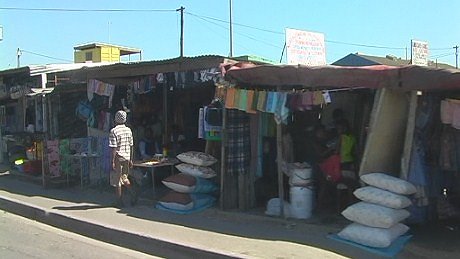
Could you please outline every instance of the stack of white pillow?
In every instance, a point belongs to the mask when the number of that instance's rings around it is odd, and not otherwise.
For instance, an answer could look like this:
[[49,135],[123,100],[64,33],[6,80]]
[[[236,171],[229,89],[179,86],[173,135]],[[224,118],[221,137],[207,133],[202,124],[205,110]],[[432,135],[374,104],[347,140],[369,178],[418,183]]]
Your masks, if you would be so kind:
[[214,157],[205,153],[196,151],[190,151],[177,155],[177,157],[182,163],[175,166],[180,172],[188,174],[196,177],[205,178],[212,178],[216,176],[216,173],[210,166],[216,163],[218,161]]
[[342,215],[353,222],[338,233],[338,237],[364,245],[372,247],[382,248],[390,246],[394,240],[407,232],[410,228],[400,222],[406,219],[411,214],[405,208],[411,205],[411,201],[407,196],[415,193],[416,189],[414,185],[404,180],[382,173],[373,173],[360,176],[361,180],[370,186],[363,187],[356,190],[353,194],[362,201],[350,206],[342,212]]

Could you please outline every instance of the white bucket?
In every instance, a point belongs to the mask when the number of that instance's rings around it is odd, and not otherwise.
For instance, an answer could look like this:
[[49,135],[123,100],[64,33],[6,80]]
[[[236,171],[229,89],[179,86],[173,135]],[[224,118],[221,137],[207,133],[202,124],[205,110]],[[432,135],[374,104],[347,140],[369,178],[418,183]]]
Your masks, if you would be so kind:
[[303,219],[307,219],[312,216],[313,202],[313,190],[306,187],[292,186],[290,189],[290,196],[291,200],[290,204],[291,212],[291,216],[294,218]]
[[294,169],[292,170],[292,174],[290,180],[290,185],[293,186],[306,186],[310,184],[311,183],[312,173],[312,169],[310,168],[303,168],[301,169]]

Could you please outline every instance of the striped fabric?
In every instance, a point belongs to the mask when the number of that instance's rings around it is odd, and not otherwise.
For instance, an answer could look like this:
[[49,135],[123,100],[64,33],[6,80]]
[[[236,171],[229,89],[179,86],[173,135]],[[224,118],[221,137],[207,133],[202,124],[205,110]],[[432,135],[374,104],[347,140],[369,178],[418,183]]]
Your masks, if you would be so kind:
[[133,145],[133,138],[131,129],[124,125],[118,125],[111,129],[109,136],[109,147],[114,148],[116,148],[116,154],[127,160],[130,160],[131,148]]

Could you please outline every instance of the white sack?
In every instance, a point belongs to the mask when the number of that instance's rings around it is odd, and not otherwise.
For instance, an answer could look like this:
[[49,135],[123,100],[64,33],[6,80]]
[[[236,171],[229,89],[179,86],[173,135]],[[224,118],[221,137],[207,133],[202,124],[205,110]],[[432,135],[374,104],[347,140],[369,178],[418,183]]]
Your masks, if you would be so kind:
[[372,204],[365,202],[360,202],[350,206],[343,211],[342,215],[349,220],[355,222],[368,226],[373,227],[385,228],[389,228],[395,225],[399,222],[409,217],[410,213],[406,210],[402,209],[397,209],[399,210],[384,207],[379,205]]
[[398,209],[402,209],[407,207],[411,205],[410,199],[405,196],[397,194],[381,189],[371,186],[367,186],[358,189],[354,191],[354,195],[359,199],[366,202],[384,206],[389,208]]

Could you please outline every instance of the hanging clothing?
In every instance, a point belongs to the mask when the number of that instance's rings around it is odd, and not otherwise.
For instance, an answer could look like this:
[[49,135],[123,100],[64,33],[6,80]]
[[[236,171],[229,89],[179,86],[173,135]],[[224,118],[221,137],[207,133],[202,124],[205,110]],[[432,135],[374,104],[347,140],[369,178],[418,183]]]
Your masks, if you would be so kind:
[[253,90],[248,90],[247,93],[247,99],[246,112],[249,113],[255,114],[256,112],[255,108],[254,110],[253,107],[255,91]]
[[225,108],[230,109],[231,109],[235,108],[235,101],[236,89],[234,88],[228,88],[227,91],[225,101]]
[[105,83],[101,81],[93,79],[90,79],[87,84],[87,90],[88,100],[92,101],[93,97],[94,92],[95,93],[102,96],[108,96],[109,98],[109,108],[113,107],[112,106],[112,101],[115,90],[115,86],[111,84]]
[[237,108],[242,111],[246,111],[247,109],[248,100],[248,96],[247,94],[248,90],[244,89],[240,89],[239,92],[239,97],[238,101]]
[[46,153],[48,164],[49,169],[49,173],[51,177],[58,177],[61,175],[60,166],[59,145],[59,141],[57,140],[47,140],[46,143]]
[[234,102],[234,109],[239,109],[240,99],[241,93],[241,89],[235,89]]
[[286,124],[288,123],[287,119],[288,119],[290,111],[289,110],[286,106],[287,97],[287,93],[278,93],[278,95],[275,112],[275,117],[274,117],[277,124],[282,124],[280,123]]
[[280,93],[276,92],[269,92],[267,97],[266,112],[271,113],[275,113],[277,107],[279,96],[280,98]]
[[259,94],[259,91],[255,90],[254,92],[251,108],[252,111],[257,112],[257,109],[259,97],[258,98]]
[[313,94],[312,101],[313,105],[320,105],[324,104],[324,99],[323,95],[321,91],[314,91]]
[[226,159],[227,173],[235,175],[236,174],[247,174],[250,166],[251,154],[250,129],[249,119],[249,115],[241,111],[235,110],[228,110],[227,117],[227,145],[228,149]]
[[297,107],[299,111],[311,110],[312,109],[313,101],[313,96],[311,92],[303,92],[305,93],[301,93],[300,100],[297,104]]
[[265,91],[261,91],[258,93],[257,110],[263,112],[265,111],[266,103],[267,92]]

